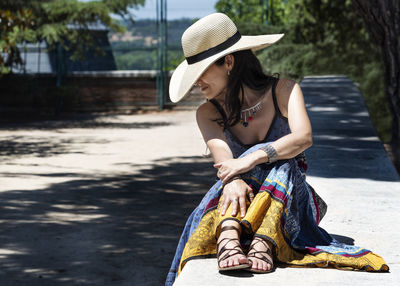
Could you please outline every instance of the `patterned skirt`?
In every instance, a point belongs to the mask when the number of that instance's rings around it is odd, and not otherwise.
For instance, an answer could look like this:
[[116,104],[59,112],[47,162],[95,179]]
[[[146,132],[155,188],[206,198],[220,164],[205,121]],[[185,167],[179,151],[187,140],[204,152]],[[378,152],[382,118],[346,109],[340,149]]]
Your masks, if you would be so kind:
[[[246,182],[253,190],[255,197],[252,203],[247,202],[248,208],[244,218],[230,216],[230,209],[226,212],[225,216],[221,216],[217,210],[222,193],[222,185],[220,180],[211,187],[199,205],[192,213],[188,219],[178,245],[165,285],[171,286],[175,279],[189,260],[199,258],[216,257],[216,251],[217,233],[222,222],[227,219],[233,219],[239,222],[242,227],[241,243],[243,248],[247,247],[255,235],[268,240],[274,245],[274,259],[276,263],[297,267],[331,267],[349,270],[380,271],[388,272],[389,268],[381,257],[364,248],[339,242],[328,234],[325,230],[318,226],[319,222],[326,210],[323,202],[307,182],[296,159],[288,160],[281,160],[271,165],[262,164],[242,176]],[[246,155],[260,148],[265,143],[256,145],[245,152],[242,156]]]

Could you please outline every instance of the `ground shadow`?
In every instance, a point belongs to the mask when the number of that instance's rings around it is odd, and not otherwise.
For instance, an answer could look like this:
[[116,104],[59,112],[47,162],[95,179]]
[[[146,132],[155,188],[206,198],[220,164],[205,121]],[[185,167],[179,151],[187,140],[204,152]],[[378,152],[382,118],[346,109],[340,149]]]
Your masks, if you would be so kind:
[[313,128],[313,146],[306,153],[309,159],[309,167],[308,174],[312,176],[331,178],[361,178],[385,181],[397,181],[399,178],[371,123],[368,112],[361,95],[352,81],[345,77],[337,76],[338,77],[316,78],[302,80],[301,86],[305,97],[308,112]]
[[333,238],[342,243],[349,245],[354,245],[354,240],[353,238],[341,235],[334,234],[330,234]]
[[106,115],[82,114],[75,114],[70,116],[50,117],[40,117],[26,118],[22,116],[19,118],[14,117],[8,118],[2,118],[0,121],[0,130],[50,130],[63,129],[86,128],[90,129],[103,128],[116,129],[114,128],[125,129],[145,129],[157,127],[168,126],[172,123],[163,121],[145,122],[121,122],[112,115],[104,116]]
[[4,140],[0,140],[0,161],[6,160],[12,158],[13,160],[27,155],[38,157],[49,157],[68,153],[69,154],[83,154],[84,152],[79,148],[71,147],[79,144],[106,144],[110,141],[102,139],[96,139],[88,137],[75,138],[71,139],[60,138],[60,137],[49,139],[44,137],[38,138],[31,138],[31,140],[27,140],[28,135],[15,135],[11,136],[7,136]]
[[[16,188],[0,194],[0,218],[2,226],[0,230],[0,285],[94,285],[162,285],[174,253],[181,232],[187,218],[209,188],[215,181],[215,171],[210,160],[200,157],[185,157],[163,158],[141,168],[137,174],[127,175],[113,174],[105,175],[73,173],[59,174],[35,173],[36,178],[64,175],[66,182],[52,184],[41,190],[27,191]],[[344,99],[340,95],[344,88],[336,86],[339,81],[320,84],[331,89],[328,95],[320,91],[317,83],[303,86],[314,130],[314,146],[309,150],[310,175],[331,178],[365,178],[392,181],[396,180],[381,162],[384,152],[380,142],[367,139],[375,135],[366,113],[353,111],[360,103],[352,84],[347,87],[350,95]],[[35,154],[39,156],[49,156],[65,153],[82,152],[79,148],[73,149],[68,141],[61,140],[26,142],[16,135],[1,143],[0,155],[4,158]],[[93,117],[85,120],[50,121],[44,125],[42,121],[29,124],[3,125],[2,130],[77,128],[148,128],[169,125],[165,122],[123,123],[109,121],[99,122]],[[339,241],[354,245],[354,239],[333,234]],[[328,99],[328,105],[321,102]]]
[[[73,179],[63,183],[53,184],[42,190],[28,191],[15,189],[0,194],[0,216],[2,223],[0,231],[0,249],[8,249],[1,253],[0,277],[1,285],[66,285],[162,285],[169,268],[179,237],[188,216],[215,180],[215,171],[209,160],[202,157],[181,157],[158,160],[152,167],[147,166],[137,175],[128,176],[90,177],[83,179]],[[38,179],[48,174],[38,174]]]
[[[29,191],[15,189],[0,194],[0,217],[3,225],[0,231],[0,249],[7,249],[6,253],[1,253],[0,281],[6,285],[86,285],[162,285],[174,254],[179,237],[187,218],[216,179],[210,159],[198,156],[188,157],[165,158],[158,160],[151,166],[145,166],[135,175],[88,176],[83,179],[72,179],[66,182],[54,184],[42,190]],[[332,234],[338,241],[353,245],[355,240],[348,237]],[[82,177],[82,174],[69,174],[70,177]],[[49,174],[37,174],[38,179]],[[241,277],[249,277],[247,273]]]

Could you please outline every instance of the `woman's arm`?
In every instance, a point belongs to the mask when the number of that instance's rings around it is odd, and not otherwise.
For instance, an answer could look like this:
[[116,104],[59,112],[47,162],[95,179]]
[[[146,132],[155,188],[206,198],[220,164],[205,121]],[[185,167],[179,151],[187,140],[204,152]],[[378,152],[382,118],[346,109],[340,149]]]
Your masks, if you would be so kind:
[[[280,105],[282,114],[287,117],[291,133],[285,136],[284,136],[272,143],[272,145],[278,153],[278,159],[287,159],[292,158],[304,151],[312,145],[312,127],[306,111],[303,94],[299,85],[294,81],[286,79],[282,79],[280,82],[280,86],[277,90],[277,95]],[[261,163],[268,162],[268,158],[263,150],[259,150],[257,164]]]
[[[200,106],[197,111],[196,116],[197,122],[203,137],[213,157],[215,164],[229,160],[234,160],[232,152],[230,148],[226,142],[226,138],[222,128],[216,121],[220,116],[218,112],[212,104],[208,102]],[[252,193],[252,189],[241,179],[230,181],[229,183],[227,179],[224,183],[223,196],[218,210],[223,216],[225,213],[232,201],[232,215],[236,216],[238,209],[239,204],[241,216],[244,217],[246,212],[246,195]],[[216,175],[220,178],[220,172]]]
[[221,126],[216,122],[220,117],[218,112],[211,103],[208,102],[201,105],[197,110],[196,117],[197,123],[202,134],[203,138],[213,157],[215,163],[223,162],[234,157],[226,141],[225,135]]
[[[278,155],[278,160],[292,158],[299,154],[312,145],[312,129],[306,110],[303,95],[300,86],[294,81],[286,79],[279,80],[279,83],[277,89],[277,97],[282,114],[288,118],[289,126],[291,130],[291,133],[282,137],[271,144],[275,149]],[[268,155],[262,150],[258,150],[240,159],[229,160],[215,164],[215,167],[220,168],[223,182],[228,181],[233,177],[243,172],[243,170],[247,171],[256,165],[270,161],[269,160]],[[250,166],[248,169],[244,166]]]

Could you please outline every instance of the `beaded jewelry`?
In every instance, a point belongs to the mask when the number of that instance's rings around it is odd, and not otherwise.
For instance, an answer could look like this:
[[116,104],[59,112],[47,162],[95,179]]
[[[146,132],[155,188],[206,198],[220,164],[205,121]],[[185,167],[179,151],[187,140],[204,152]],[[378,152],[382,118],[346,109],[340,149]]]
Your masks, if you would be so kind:
[[250,121],[252,121],[258,110],[259,112],[262,108],[262,98],[260,101],[253,106],[249,108],[241,110],[241,114],[240,116],[241,122],[244,127],[247,127]]

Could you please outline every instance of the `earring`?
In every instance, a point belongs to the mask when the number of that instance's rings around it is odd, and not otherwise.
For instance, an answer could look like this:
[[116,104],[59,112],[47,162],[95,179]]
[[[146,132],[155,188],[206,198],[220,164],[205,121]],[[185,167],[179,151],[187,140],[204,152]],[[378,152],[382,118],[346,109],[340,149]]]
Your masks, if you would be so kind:
[[227,75],[230,76],[230,70],[228,70]]

